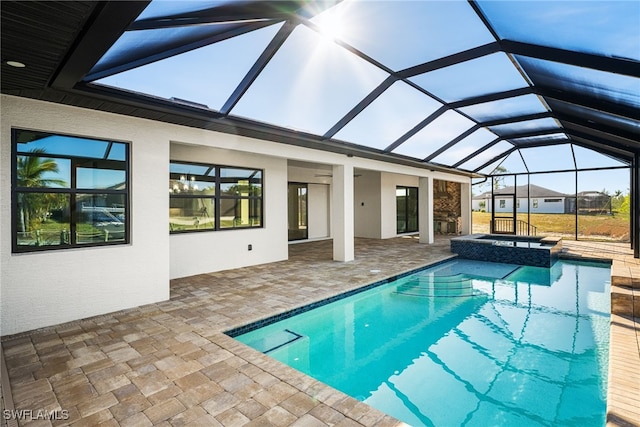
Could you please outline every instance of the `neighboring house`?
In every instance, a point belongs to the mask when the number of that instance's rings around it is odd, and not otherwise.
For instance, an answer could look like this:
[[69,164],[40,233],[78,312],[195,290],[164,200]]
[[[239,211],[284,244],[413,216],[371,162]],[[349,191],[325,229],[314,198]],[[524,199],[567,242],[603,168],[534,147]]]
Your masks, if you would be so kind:
[[[518,186],[514,188],[513,186],[505,187],[494,191],[496,203],[495,212],[513,212],[513,198],[511,195],[515,193],[516,212],[526,213],[529,204],[531,213],[567,213],[575,211],[575,197],[562,193],[532,184],[527,190],[527,185]],[[472,209],[478,211],[492,212],[492,193],[489,191],[476,196],[472,197]]]
[[[578,207],[578,212],[581,214],[606,214],[611,215],[612,211],[611,196],[599,191],[585,191],[577,193]],[[575,212],[574,208],[571,212]]]

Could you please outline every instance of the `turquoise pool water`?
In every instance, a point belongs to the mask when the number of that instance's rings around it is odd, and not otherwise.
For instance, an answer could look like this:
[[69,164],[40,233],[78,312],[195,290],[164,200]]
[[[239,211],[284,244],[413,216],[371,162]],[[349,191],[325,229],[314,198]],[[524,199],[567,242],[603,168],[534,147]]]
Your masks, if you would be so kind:
[[609,266],[605,264],[558,261],[551,269],[465,260],[456,260],[430,268],[241,335],[237,339],[412,426],[605,426],[609,328]]

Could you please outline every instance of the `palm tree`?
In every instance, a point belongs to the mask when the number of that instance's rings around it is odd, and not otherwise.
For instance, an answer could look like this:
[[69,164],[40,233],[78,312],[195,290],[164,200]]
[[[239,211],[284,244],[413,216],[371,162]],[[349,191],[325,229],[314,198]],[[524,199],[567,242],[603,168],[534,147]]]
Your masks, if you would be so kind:
[[[64,180],[44,177],[47,174],[57,174],[59,170],[57,162],[53,159],[41,157],[47,151],[42,148],[30,150],[31,155],[25,156],[19,156],[17,159],[17,187],[39,188],[55,186],[55,185],[65,187],[67,184]],[[37,204],[37,199],[41,196],[34,194],[19,193],[18,198],[20,209],[20,223],[22,231],[28,231],[26,227],[30,224],[31,216],[34,212]]]

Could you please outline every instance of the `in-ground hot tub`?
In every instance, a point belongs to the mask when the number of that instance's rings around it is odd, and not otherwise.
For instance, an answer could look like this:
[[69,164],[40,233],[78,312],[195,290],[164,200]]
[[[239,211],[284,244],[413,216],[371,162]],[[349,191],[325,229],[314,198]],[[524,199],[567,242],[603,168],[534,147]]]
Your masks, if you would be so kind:
[[562,238],[524,236],[485,234],[473,234],[465,236],[456,237],[451,239],[451,252],[456,253],[461,258],[493,262],[499,262],[550,268],[556,262],[562,249]]

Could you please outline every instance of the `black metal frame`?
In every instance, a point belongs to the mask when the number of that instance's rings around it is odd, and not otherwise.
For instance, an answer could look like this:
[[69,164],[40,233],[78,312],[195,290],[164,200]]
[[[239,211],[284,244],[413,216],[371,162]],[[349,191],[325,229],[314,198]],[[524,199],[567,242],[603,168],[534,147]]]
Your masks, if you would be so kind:
[[[308,217],[309,209],[308,211],[309,203],[309,199],[308,197],[309,193],[309,189],[308,187],[309,183],[302,182],[288,181],[287,184],[287,191],[293,186],[297,186],[296,188],[304,187],[306,190],[306,204],[305,221],[307,225],[305,236],[303,237],[291,239],[290,237],[288,240],[289,242],[294,241],[307,240],[309,237],[308,221]],[[290,201],[287,196],[288,204]],[[289,206],[287,206],[288,211]]]
[[[126,141],[109,140],[85,135],[81,136],[51,132],[35,131],[31,129],[17,128],[11,128],[11,217],[12,253],[26,253],[107,246],[124,245],[131,243],[131,204],[130,143]],[[17,133],[21,131],[31,131],[78,138],[83,138],[110,143],[116,142],[124,144],[126,148],[124,161],[126,184],[125,190],[93,189],[76,189],[74,158],[83,158],[79,156],[72,157],[46,153],[46,158],[53,158],[70,159],[72,164],[70,188],[51,188],[17,187],[17,158],[22,154],[17,151]],[[66,194],[70,197],[69,201],[70,217],[69,243],[56,245],[34,246],[24,246],[18,245],[18,230],[17,226],[18,204],[17,193],[35,193]],[[119,241],[84,243],[76,243],[76,227],[78,222],[76,204],[76,194],[103,194],[124,195],[125,206],[124,231],[124,240]]]
[[[630,169],[630,197],[631,201],[630,224],[630,243],[631,247],[634,251],[634,257],[638,258],[640,254],[640,215],[640,154],[635,157],[633,164],[629,167],[624,166],[616,167],[589,168],[536,172],[530,172],[530,171],[519,173],[508,172],[491,175],[492,183],[491,193],[493,206],[492,205],[491,231],[493,234],[494,213],[495,209],[494,188],[493,181],[495,177],[514,176],[514,187],[517,187],[517,176],[522,175],[527,175],[527,199],[531,201],[530,194],[530,179],[531,175],[537,175],[575,172],[574,191],[574,195],[576,199],[575,220],[575,240],[579,241],[579,215],[577,203],[578,185],[578,176],[579,172],[585,172]],[[528,222],[530,225],[531,206],[527,205],[527,210]],[[510,193],[500,193],[499,196],[510,196]],[[575,164],[575,155],[572,150],[573,158]],[[514,219],[518,216],[514,212]],[[517,200],[517,194],[513,195]],[[514,211],[515,209],[515,199],[514,201]]]
[[[215,195],[177,195],[171,194],[169,198],[182,198],[189,199],[206,198],[214,200],[215,217],[214,218],[214,228],[182,230],[170,230],[170,234],[178,234],[208,232],[213,232],[231,230],[254,229],[265,228],[265,222],[264,210],[265,200],[265,173],[264,169],[239,166],[235,166],[205,163],[188,161],[174,160],[170,160],[171,163],[208,167],[215,170]],[[222,199],[229,200],[260,200],[260,214],[261,222],[259,226],[227,227],[222,227],[220,223],[220,208]],[[260,171],[262,176],[261,181],[261,191],[260,196],[246,196],[238,197],[222,195],[220,189],[223,179],[220,175],[220,171],[226,168],[253,171]]]
[[[399,234],[413,233],[419,231],[419,226],[418,222],[420,205],[419,202],[419,194],[418,187],[406,186],[398,185],[400,186],[396,186],[396,190],[399,189],[403,189],[407,190],[405,198],[405,221],[407,225],[407,230],[400,232],[397,228],[397,220],[396,223],[396,233]],[[409,218],[409,192],[410,188],[416,190],[416,230],[408,230]],[[396,219],[397,217],[397,195],[396,197]]]
[[[640,77],[640,62],[628,59],[556,48],[501,38],[490,20],[476,1],[468,0],[469,4],[494,38],[493,42],[401,70],[393,70],[344,42],[336,41],[341,47],[388,74],[388,78],[365,97],[323,135],[313,135],[234,116],[234,107],[298,25],[304,25],[314,31],[320,31],[301,0],[283,2],[268,2],[250,1],[155,19],[134,22],[150,1],[118,2],[110,1],[89,5],[92,13],[83,21],[85,26],[75,33],[69,32],[70,43],[65,56],[55,59],[55,71],[40,94],[31,91],[28,96],[97,109],[275,141],[321,149],[469,176],[477,176],[479,171],[525,146],[517,144],[516,135],[499,136],[455,164],[442,165],[432,162],[438,155],[453,148],[472,132],[468,131],[441,146],[422,161],[393,153],[397,148],[446,111],[452,110],[473,121],[475,130],[496,125],[548,117],[555,119],[568,139],[564,141],[542,141],[525,147],[568,142],[606,154],[632,165],[632,208],[638,217],[640,193],[637,182],[638,156],[640,152],[640,132],[635,131],[634,124],[640,125],[636,106],[604,100],[596,94],[577,90],[561,91],[535,79],[519,58],[535,58],[635,78]],[[249,32],[276,23],[283,23],[283,27],[265,49],[219,111],[95,85],[90,81],[121,71]],[[335,139],[335,135],[396,81],[401,81],[442,103],[442,107],[381,151]],[[498,52],[506,54],[518,72],[530,83],[528,87],[469,98],[454,102],[446,102],[408,79],[415,76]],[[149,50],[141,52],[130,61],[107,69],[91,70],[94,65],[125,31],[223,22],[234,24],[227,30],[159,52]],[[525,94],[535,95],[548,106],[558,102],[571,106],[591,109],[606,116],[602,123],[549,107],[547,112],[510,118],[481,121],[465,115],[461,108],[494,100],[505,99]],[[3,5],[3,27],[14,33],[25,32],[24,36],[28,38],[29,27],[11,15],[28,9],[19,2]],[[460,169],[466,162],[503,140],[513,146],[474,170]],[[331,6],[333,2],[319,2],[317,12]],[[616,116],[633,124],[616,126]],[[547,134],[548,130],[542,129],[526,135],[539,136]],[[30,42],[22,40],[14,50]],[[8,47],[3,37],[3,55]],[[637,223],[634,236],[639,234]]]

